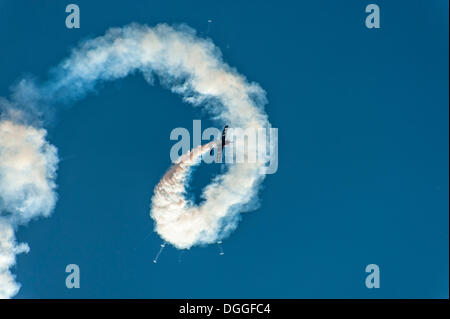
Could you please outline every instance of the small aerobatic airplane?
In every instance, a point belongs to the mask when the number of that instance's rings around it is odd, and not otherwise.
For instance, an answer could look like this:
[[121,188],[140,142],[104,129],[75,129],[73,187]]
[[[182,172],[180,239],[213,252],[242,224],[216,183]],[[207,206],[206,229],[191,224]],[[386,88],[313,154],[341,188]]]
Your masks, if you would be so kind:
[[[222,154],[224,147],[230,143],[229,141],[226,141],[226,135],[228,127],[226,124],[222,132],[221,141],[220,145],[218,145],[217,150],[217,157],[216,162],[221,162],[222,156]],[[213,153],[214,148],[210,150],[210,155],[214,154]]]

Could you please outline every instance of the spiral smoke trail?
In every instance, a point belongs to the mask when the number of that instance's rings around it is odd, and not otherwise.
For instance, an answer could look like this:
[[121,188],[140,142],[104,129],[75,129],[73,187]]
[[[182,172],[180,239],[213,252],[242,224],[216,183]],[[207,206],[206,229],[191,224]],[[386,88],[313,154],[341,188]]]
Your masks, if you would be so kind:
[[[57,149],[46,140],[46,131],[42,126],[55,104],[72,102],[95,90],[98,83],[115,80],[139,71],[149,83],[153,84],[155,77],[173,92],[181,95],[184,101],[203,108],[217,121],[241,128],[266,128],[271,127],[263,108],[266,102],[265,93],[258,84],[249,82],[235,70],[223,62],[220,51],[210,40],[198,38],[193,29],[186,26],[170,26],[163,24],[151,27],[132,24],[121,28],[112,28],[103,36],[86,41],[72,51],[70,56],[50,72],[49,80],[41,84],[28,78],[19,81],[9,98],[0,98],[0,297],[7,298],[14,296],[20,287],[10,269],[15,265],[16,254],[29,251],[28,245],[16,242],[15,231],[18,227],[37,217],[50,215],[56,202],[55,181],[58,160]],[[185,186],[190,169],[195,164],[182,158],[164,176],[155,189],[150,214],[155,221],[155,231],[166,241],[178,248],[186,249],[199,244],[211,243],[227,234],[236,227],[238,213],[251,208],[255,201],[258,188],[264,177],[259,170],[266,163],[262,162],[230,165],[224,174],[218,176],[202,191],[203,202],[197,206],[185,199]],[[217,143],[212,142],[191,151],[195,158]],[[244,148],[237,144],[236,151],[243,152]],[[244,152],[251,151],[251,147]]]

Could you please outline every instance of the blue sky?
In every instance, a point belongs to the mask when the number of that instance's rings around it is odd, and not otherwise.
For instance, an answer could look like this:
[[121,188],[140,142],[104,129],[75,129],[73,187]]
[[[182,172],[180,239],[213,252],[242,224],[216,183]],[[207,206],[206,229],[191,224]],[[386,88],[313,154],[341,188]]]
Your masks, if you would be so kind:
[[[0,1],[0,96],[8,96],[10,86],[26,74],[44,81],[50,68],[58,64],[79,41],[103,34],[106,29],[135,22],[151,25],[159,23],[185,23],[197,30],[200,36],[209,36],[222,51],[225,61],[266,90],[269,102],[266,111],[273,126],[279,128],[279,168],[277,173],[267,177],[260,192],[260,209],[243,215],[238,228],[223,244],[225,255],[219,256],[217,246],[198,247],[182,252],[170,247],[164,251],[158,264],[152,262],[161,242],[149,217],[150,198],[154,187],[170,164],[170,131],[176,127],[192,128],[192,119],[202,119],[204,126],[212,124],[204,114],[182,102],[180,98],[159,85],[150,86],[138,75],[103,85],[98,91],[68,107],[62,106],[49,129],[49,140],[58,147],[61,160],[57,178],[59,200],[52,217],[31,222],[17,231],[18,240],[30,243],[31,252],[19,256],[14,272],[22,286],[18,298],[448,298],[449,294],[449,187],[448,1],[376,1],[381,10],[381,29],[369,30],[364,26],[366,1],[303,1],[296,4],[290,1],[130,1],[125,5],[118,1],[77,1],[81,11],[81,29],[65,29],[65,1]],[[79,264],[81,271],[81,289],[65,288],[65,266],[72,263]],[[365,286],[365,265],[377,263],[381,271],[381,288],[368,290]],[[195,171],[193,190],[207,184],[213,169]]]

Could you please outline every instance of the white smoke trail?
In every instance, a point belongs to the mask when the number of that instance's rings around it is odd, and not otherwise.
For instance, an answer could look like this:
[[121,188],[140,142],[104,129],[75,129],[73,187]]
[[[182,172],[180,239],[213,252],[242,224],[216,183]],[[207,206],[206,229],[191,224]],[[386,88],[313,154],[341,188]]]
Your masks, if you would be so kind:
[[[22,80],[16,87],[10,100],[0,100],[0,109],[2,113],[0,124],[0,297],[12,297],[19,287],[10,271],[17,253],[27,251],[27,246],[15,244],[14,229],[34,217],[50,215],[56,200],[54,179],[58,160],[55,148],[45,140],[46,131],[41,128],[41,120],[49,105],[78,99],[95,89],[97,83],[121,78],[137,71],[141,72],[151,85],[155,76],[172,91],[181,95],[186,102],[205,108],[215,119],[232,127],[249,128],[271,127],[262,106],[266,103],[265,93],[258,84],[247,82],[245,78],[223,62],[220,52],[211,41],[197,37],[193,30],[185,26],[172,27],[165,24],[158,25],[152,28],[133,24],[125,27],[109,29],[105,35],[85,42],[57,67],[51,71],[51,79],[42,85],[37,85],[31,80]],[[180,160],[163,178],[156,188],[152,199],[151,216],[155,221],[156,230],[161,237],[178,248],[188,248],[198,244],[212,243],[236,227],[237,215],[252,204],[263,176],[259,169],[264,166],[264,162],[231,165],[225,173],[217,177],[204,190],[202,196],[204,200],[198,207],[184,198],[186,178],[193,163]],[[216,141],[192,151],[196,158]],[[236,150],[242,152],[245,148],[236,145]]]
[[194,245],[214,243],[219,239],[223,237],[236,227],[236,214],[242,209],[244,205],[249,203],[256,191],[257,182],[263,177],[258,172],[259,165],[241,164],[231,167],[227,173],[216,177],[202,192],[203,203],[197,206],[191,201],[186,198],[186,191],[185,187],[191,168],[200,162],[202,155],[220,144],[220,140],[212,142],[199,146],[183,156],[166,173],[155,188],[152,200],[151,217],[156,221],[156,230],[165,241],[180,249],[188,249]]
[[13,227],[11,223],[3,219],[0,219],[0,299],[10,298],[10,297],[15,295],[19,291],[20,285],[15,280],[15,276],[11,273],[9,268],[15,265],[16,261],[16,255],[24,252],[26,253],[30,250],[26,243],[17,244],[15,239]]
[[15,264],[15,255],[24,252],[28,252],[29,248],[26,244],[16,244],[14,230],[17,226],[25,223],[35,217],[49,215],[53,209],[56,199],[54,180],[58,161],[56,148],[47,143],[45,139],[46,132],[42,129],[37,129],[31,126],[15,123],[9,120],[1,120],[0,125],[0,298],[8,298],[16,294],[20,287],[15,281],[9,269]]

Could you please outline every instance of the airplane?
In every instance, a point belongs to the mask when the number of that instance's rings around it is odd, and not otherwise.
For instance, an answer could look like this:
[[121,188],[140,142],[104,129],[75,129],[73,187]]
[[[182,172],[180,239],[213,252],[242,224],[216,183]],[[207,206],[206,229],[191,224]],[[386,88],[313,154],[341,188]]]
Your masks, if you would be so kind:
[[[224,130],[223,128],[221,139],[221,144],[219,149],[218,147],[217,156],[217,162],[220,162],[222,157],[222,152],[225,146],[229,144],[231,142],[227,141],[226,140],[226,135],[228,127],[228,125],[225,125]],[[210,155],[213,155],[213,152],[214,148],[210,150]]]

